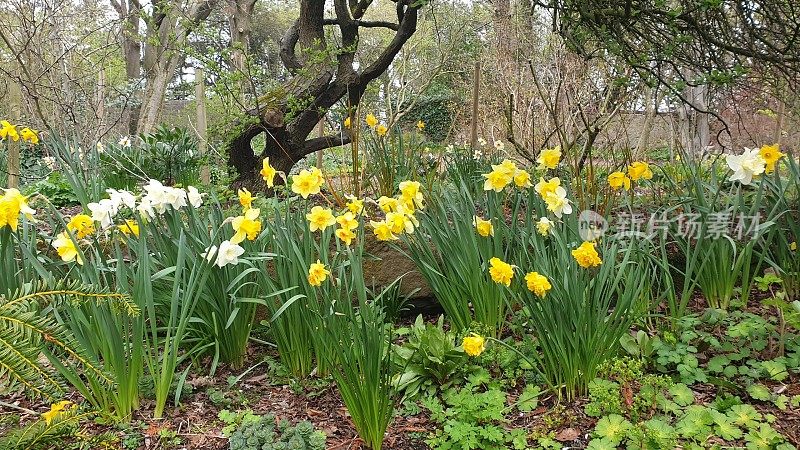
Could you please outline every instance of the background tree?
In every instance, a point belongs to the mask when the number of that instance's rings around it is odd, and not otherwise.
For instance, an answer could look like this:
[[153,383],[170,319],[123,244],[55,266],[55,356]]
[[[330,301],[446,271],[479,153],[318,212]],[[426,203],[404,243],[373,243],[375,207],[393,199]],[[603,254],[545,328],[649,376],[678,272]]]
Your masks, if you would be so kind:
[[[229,162],[239,173],[238,183],[254,186],[259,184],[260,159],[254,153],[251,143],[256,136],[266,134],[263,155],[267,156],[277,169],[287,172],[303,157],[322,149],[350,142],[350,134],[346,130],[326,136],[307,139],[328,109],[344,98],[352,121],[356,123],[355,111],[368,84],[385,72],[403,46],[416,31],[419,11],[424,2],[416,0],[395,0],[395,16],[393,20],[373,19],[368,16],[372,0],[334,0],[332,17],[326,17],[325,2],[301,0],[299,16],[281,40],[280,58],[290,77],[284,85],[258,98],[256,107],[250,111],[229,143]],[[392,30],[394,35],[387,45],[375,53],[359,51],[363,29],[380,28]]]

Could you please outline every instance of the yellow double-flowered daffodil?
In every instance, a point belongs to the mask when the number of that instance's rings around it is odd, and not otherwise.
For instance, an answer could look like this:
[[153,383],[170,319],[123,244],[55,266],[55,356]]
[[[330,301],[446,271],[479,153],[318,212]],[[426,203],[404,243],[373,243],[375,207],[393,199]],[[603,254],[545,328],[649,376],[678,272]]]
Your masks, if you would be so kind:
[[559,163],[562,155],[561,148],[558,146],[554,148],[542,150],[538,158],[537,157],[537,162],[542,168],[551,169],[555,169]]
[[489,272],[493,281],[499,284],[503,284],[506,286],[510,286],[513,275],[513,266],[503,261],[499,257],[494,257],[489,260],[490,265]]
[[373,227],[373,232],[379,241],[384,241],[397,240],[398,238],[392,231],[392,227],[385,221],[370,221],[370,225]]
[[476,334],[472,334],[463,338],[462,344],[462,348],[466,354],[472,357],[476,357],[480,355],[485,349],[485,340],[483,337]]
[[525,278],[528,289],[540,298],[544,298],[548,292],[552,287],[548,279],[544,276],[534,271],[526,274]]
[[585,241],[577,248],[571,251],[574,258],[579,265],[584,268],[596,267],[602,264],[602,260],[599,256],[598,252],[596,251],[595,244],[592,242]]

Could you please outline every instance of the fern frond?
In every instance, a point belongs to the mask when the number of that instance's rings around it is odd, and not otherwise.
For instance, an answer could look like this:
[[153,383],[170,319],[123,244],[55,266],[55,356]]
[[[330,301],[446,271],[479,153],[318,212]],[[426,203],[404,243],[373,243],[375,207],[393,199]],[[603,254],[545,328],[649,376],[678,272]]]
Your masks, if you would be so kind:
[[0,295],[0,380],[7,377],[9,385],[20,384],[28,393],[50,399],[64,391],[65,385],[52,366],[44,364],[42,354],[59,367],[67,367],[64,362],[73,368],[107,386],[113,385],[113,381],[75,341],[71,334],[54,319],[42,312],[42,305],[56,306],[61,303],[79,304],[86,301],[110,306],[121,312],[137,314],[138,310],[127,296],[109,292],[93,286],[62,282],[50,288],[43,283],[28,283],[8,297]]
[[73,408],[64,411],[56,416],[48,423],[41,419],[23,428],[8,433],[5,437],[0,438],[0,448],[12,450],[25,450],[37,448],[47,448],[46,445],[57,439],[73,435],[81,421],[91,418],[94,414],[93,412],[82,412]]

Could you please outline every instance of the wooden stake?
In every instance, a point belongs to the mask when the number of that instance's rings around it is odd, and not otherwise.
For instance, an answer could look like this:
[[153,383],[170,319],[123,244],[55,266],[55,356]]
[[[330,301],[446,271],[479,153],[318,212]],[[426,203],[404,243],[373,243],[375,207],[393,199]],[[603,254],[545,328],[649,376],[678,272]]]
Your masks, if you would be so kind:
[[[321,118],[318,124],[318,136],[320,137],[324,137],[324,118],[325,117]],[[323,150],[319,150],[317,153],[317,168],[322,169],[323,161]]]
[[[201,157],[206,155],[207,151],[207,117],[205,99],[206,101],[204,71],[201,67],[195,70],[196,92],[196,112],[197,116],[196,120],[196,124],[198,140],[198,152]],[[200,180],[202,184],[206,185],[210,184],[210,169],[207,163],[202,165],[200,172]]]

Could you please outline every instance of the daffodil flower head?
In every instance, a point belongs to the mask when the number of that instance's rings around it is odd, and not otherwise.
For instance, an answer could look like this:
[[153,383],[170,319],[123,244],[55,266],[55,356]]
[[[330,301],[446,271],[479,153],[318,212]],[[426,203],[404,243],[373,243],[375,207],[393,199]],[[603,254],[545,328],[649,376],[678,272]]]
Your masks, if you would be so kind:
[[299,174],[292,176],[292,191],[300,195],[305,199],[312,195],[318,194],[325,181],[320,169],[315,167],[309,170],[302,170]]
[[327,278],[330,273],[326,268],[326,266],[318,259],[316,263],[312,263],[309,268],[307,278],[310,285],[315,286],[320,286]]
[[787,155],[779,151],[779,144],[774,144],[772,145],[765,145],[760,148],[759,154],[765,163],[765,173],[770,174],[775,170],[776,163],[782,158]]
[[78,214],[70,219],[70,220],[67,224],[67,229],[75,234],[76,238],[83,239],[95,232],[94,222],[90,216],[83,214]]
[[485,349],[485,340],[483,337],[476,334],[472,334],[463,338],[462,344],[462,348],[466,354],[472,357],[476,357],[480,355]]
[[726,155],[726,161],[729,167],[734,173],[730,178],[731,181],[738,181],[743,185],[750,185],[754,179],[766,171],[766,162],[760,154],[759,149],[745,149],[742,155]]
[[485,220],[478,216],[474,216],[473,223],[476,228],[477,233],[481,236],[484,237],[494,236],[494,229],[491,220]]
[[572,207],[570,203],[571,202],[566,196],[566,190],[562,187],[558,186],[554,191],[547,193],[544,199],[548,210],[554,213],[556,217],[560,218],[564,215],[568,215],[572,213]]
[[252,208],[246,211],[244,215],[235,217],[231,222],[235,235],[229,240],[233,244],[238,244],[246,238],[251,241],[255,240],[261,232],[262,224],[258,219],[260,215],[260,210],[256,208]]
[[549,290],[552,288],[551,284],[547,278],[539,273],[534,271],[529,273],[525,275],[526,284],[528,289],[540,298],[544,298]]
[[514,274],[513,271],[513,266],[503,261],[497,257],[492,257],[489,262],[490,263],[489,274],[493,281],[499,284],[503,284],[508,287],[511,283]]
[[261,178],[268,184],[266,185],[270,188],[274,187],[274,179],[278,171],[271,165],[269,161],[269,157],[266,157],[262,162],[262,168],[260,171]]
[[83,265],[83,261],[75,243],[67,232],[61,232],[52,243],[53,247],[64,262],[76,261],[79,265]]
[[392,232],[392,228],[385,219],[384,221],[370,221],[370,225],[372,226],[374,235],[376,236],[379,241],[387,241],[394,240],[398,239],[396,235]]
[[559,145],[557,147],[549,149],[545,149],[541,151],[537,159],[537,163],[543,168],[550,169],[555,169],[559,163],[562,155],[561,149]]
[[602,259],[600,258],[593,242],[585,241],[577,248],[571,251],[572,255],[579,265],[584,268],[589,268],[598,266],[602,264]]
[[628,177],[633,181],[637,181],[641,179],[649,180],[653,178],[653,173],[649,166],[647,162],[640,161],[636,161],[628,166]]
[[615,189],[621,189],[630,190],[631,186],[631,179],[624,173],[620,171],[612,172],[608,177],[608,182],[611,187]]

